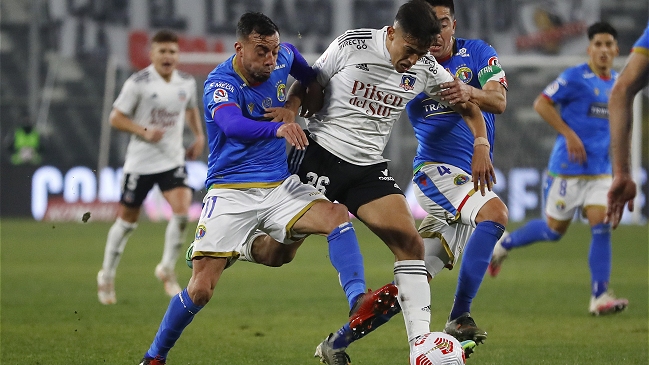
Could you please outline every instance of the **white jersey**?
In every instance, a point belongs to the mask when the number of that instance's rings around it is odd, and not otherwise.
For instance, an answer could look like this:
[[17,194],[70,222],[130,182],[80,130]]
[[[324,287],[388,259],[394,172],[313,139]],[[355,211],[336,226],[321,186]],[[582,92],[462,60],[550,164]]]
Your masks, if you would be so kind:
[[132,173],[142,175],[153,174],[170,170],[184,164],[185,151],[183,145],[183,136],[186,110],[197,107],[196,88],[196,82],[191,75],[174,70],[170,82],[166,82],[158,73],[152,64],[146,68],[132,75],[125,83],[118,97],[113,104],[113,107],[132,119],[136,124],[146,127],[153,127],[165,129],[164,137],[156,143],[149,143],[139,136],[132,134],[128,145],[123,169],[125,173]]
[[380,30],[372,29],[360,29],[348,31],[334,40],[312,67],[318,71],[318,81],[325,89],[325,96],[323,108],[307,121],[308,130],[315,141],[337,157],[356,165],[369,165],[387,161],[382,155],[393,126],[408,102],[423,91],[436,99],[432,94],[440,89],[439,84],[453,80],[452,76],[429,54],[418,60],[416,64],[403,74],[394,70],[386,45],[387,26]]

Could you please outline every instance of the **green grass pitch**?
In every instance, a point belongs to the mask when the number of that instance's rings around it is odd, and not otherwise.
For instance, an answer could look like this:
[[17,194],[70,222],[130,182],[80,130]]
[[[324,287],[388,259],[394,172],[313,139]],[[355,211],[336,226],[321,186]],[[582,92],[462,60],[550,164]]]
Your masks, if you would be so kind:
[[[130,239],[120,265],[116,280],[118,305],[104,306],[98,303],[96,295],[96,274],[101,264],[108,223],[53,223],[5,219],[1,222],[1,364],[136,364],[148,348],[169,301],[152,272],[161,255],[165,224],[142,222]],[[559,243],[542,243],[512,252],[498,278],[486,277],[472,308],[474,318],[490,335],[466,363],[471,364],[648,364],[648,226],[622,226],[613,233],[613,266],[611,288],[631,301],[628,310],[615,316],[592,317],[587,312],[590,290],[587,258],[590,235],[589,227],[576,223]],[[201,311],[171,351],[168,360],[169,365],[192,364],[318,364],[312,357],[316,344],[346,321],[348,308],[334,270],[328,261],[326,241],[321,237],[307,239],[293,263],[280,268],[269,268],[243,262],[227,270],[218,285],[211,303]],[[398,317],[347,350],[355,365],[408,364],[408,352],[402,315]],[[392,280],[392,257],[387,248],[359,222],[355,221],[365,259],[368,287],[376,288]],[[456,269],[441,274],[431,282],[432,304],[432,330],[442,329],[452,303],[457,275]],[[191,272],[181,260],[176,267],[181,283],[187,283]]]

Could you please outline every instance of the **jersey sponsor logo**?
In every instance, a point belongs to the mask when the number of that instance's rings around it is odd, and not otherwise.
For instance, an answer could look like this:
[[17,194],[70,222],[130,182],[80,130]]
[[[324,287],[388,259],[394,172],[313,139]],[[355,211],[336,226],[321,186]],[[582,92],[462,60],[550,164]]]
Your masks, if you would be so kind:
[[447,112],[450,108],[439,102],[435,101],[431,99],[432,102],[427,104],[423,105],[424,111],[426,113],[425,117],[429,117],[434,115],[443,113]]
[[235,89],[234,86],[226,82],[212,82],[211,84],[210,82],[209,88],[214,88],[212,87],[224,89],[234,93]]
[[355,79],[351,92],[353,96],[349,101],[349,104],[364,109],[367,116],[377,116],[388,117],[395,108],[399,108],[403,103],[403,98],[389,92],[378,90],[376,85],[364,83]]
[[467,84],[472,80],[473,74],[472,70],[469,67],[465,66],[460,66],[456,71],[455,75],[462,81],[466,84]]
[[404,89],[405,91],[409,91],[414,89],[414,84],[415,86],[416,79],[414,76],[410,75],[404,74],[401,79],[401,83],[400,83],[399,87]]
[[272,99],[270,97],[266,97],[262,102],[262,106],[265,108],[270,108],[272,105]]
[[206,232],[206,226],[202,224],[199,224],[197,227],[195,234],[195,240],[199,240],[203,238],[205,236]]
[[287,101],[286,100],[286,96],[287,98],[286,91],[286,86],[285,84],[280,82],[278,86],[277,87],[277,99],[281,102]]
[[482,85],[496,77],[500,80],[497,80],[506,87],[507,85],[506,79],[504,73],[499,65],[488,65],[480,70],[478,73],[478,79],[481,84]]
[[170,112],[163,108],[155,108],[151,110],[150,116],[151,118],[150,124],[164,128],[169,128],[174,126],[179,118],[180,112],[174,111]]
[[469,176],[463,174],[459,174],[454,177],[454,184],[458,186],[460,186],[470,181],[471,180]]
[[274,69],[275,70],[277,70],[282,69],[286,67],[286,64],[277,64]]
[[213,97],[213,99],[215,103],[219,103],[224,102],[229,100],[228,97],[228,95],[225,89],[221,88],[217,88],[214,92]]
[[607,103],[596,102],[590,104],[588,113],[588,117],[596,118],[607,119],[609,118],[609,114],[608,105]]
[[343,48],[350,45],[354,46],[358,49],[367,49],[366,39],[372,39],[372,30],[352,30],[346,32],[338,38],[338,45],[339,49]]
[[389,171],[387,170],[389,169],[386,169],[381,171],[384,176],[388,176]]

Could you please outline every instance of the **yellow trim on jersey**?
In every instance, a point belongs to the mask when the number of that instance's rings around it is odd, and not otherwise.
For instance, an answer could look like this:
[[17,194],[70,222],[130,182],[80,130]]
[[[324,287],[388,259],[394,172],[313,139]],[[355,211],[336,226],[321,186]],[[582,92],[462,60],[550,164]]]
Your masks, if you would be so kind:
[[455,257],[448,244],[441,233],[442,232],[422,232],[420,234],[422,238],[437,238],[440,240],[441,244],[449,258],[449,262],[445,263],[445,267],[452,271],[455,260]]
[[232,63],[233,69],[241,78],[247,86],[251,86],[250,85],[247,80],[244,76],[239,70],[237,66],[236,59],[237,56],[235,55],[232,60]]
[[329,201],[326,199],[316,199],[308,204],[290,220],[289,221],[286,226],[286,237],[290,239],[292,238],[292,229],[295,223],[318,201]]
[[448,110],[450,111],[447,111],[425,115],[425,119],[426,118],[433,116],[445,114],[458,113],[453,110]]
[[577,179],[590,180],[594,180],[608,178],[612,177],[612,175],[610,174],[588,175],[571,175],[553,174],[549,173],[550,176],[556,177],[564,179]]
[[218,188],[235,189],[258,188],[274,188],[280,186],[284,181],[280,181],[278,182],[258,182],[236,183],[229,183],[219,184],[215,183],[209,186],[208,191],[212,189]]
[[634,47],[631,51],[632,53],[636,53],[649,57],[649,49],[642,47],[637,46],[639,47]]

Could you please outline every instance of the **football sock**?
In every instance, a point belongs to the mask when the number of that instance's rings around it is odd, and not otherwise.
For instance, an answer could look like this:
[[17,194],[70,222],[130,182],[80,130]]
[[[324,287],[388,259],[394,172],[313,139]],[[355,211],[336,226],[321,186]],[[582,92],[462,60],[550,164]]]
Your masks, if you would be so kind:
[[172,348],[184,329],[190,324],[195,315],[204,307],[195,305],[189,296],[186,287],[182,292],[172,298],[151,346],[145,355],[146,358],[154,358],[158,356],[165,359],[170,349]]
[[347,323],[335,333],[332,338],[333,339],[332,348],[335,349],[345,348],[356,339],[353,339],[353,333],[350,328],[349,323]]
[[327,237],[329,245],[329,255],[331,263],[338,272],[340,283],[347,297],[350,310],[360,294],[365,293],[366,285],[364,271],[363,259],[355,232],[354,228],[349,221],[335,228]]
[[173,214],[166,227],[164,249],[162,259],[160,263],[163,267],[170,269],[174,269],[182,248],[186,235],[186,230],[188,219],[188,215],[181,215]]
[[116,271],[118,265],[122,254],[129,237],[133,231],[137,227],[137,223],[130,223],[125,221],[118,217],[109,230],[106,243],[103,263],[102,266],[103,274],[105,278],[114,278]]
[[612,255],[611,238],[611,229],[609,224],[601,223],[591,227],[592,237],[589,254],[589,265],[591,273],[592,285],[592,293],[596,298],[607,291],[611,270],[611,259]]
[[492,221],[484,221],[477,224],[475,230],[467,242],[460,269],[453,307],[450,316],[451,321],[466,312],[470,312],[470,308],[472,300],[476,296],[490,262],[494,246],[504,232],[505,228],[503,225]]
[[545,221],[541,219],[536,219],[530,221],[522,227],[510,233],[510,235],[500,244],[507,250],[527,245],[539,241],[556,241],[560,239],[562,235],[561,234],[550,229]]
[[398,301],[403,313],[408,340],[409,342],[426,333],[430,332],[430,304],[431,300],[426,268],[423,260],[403,260],[395,262],[394,267],[394,272],[395,284],[399,290]]

